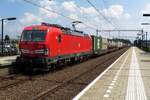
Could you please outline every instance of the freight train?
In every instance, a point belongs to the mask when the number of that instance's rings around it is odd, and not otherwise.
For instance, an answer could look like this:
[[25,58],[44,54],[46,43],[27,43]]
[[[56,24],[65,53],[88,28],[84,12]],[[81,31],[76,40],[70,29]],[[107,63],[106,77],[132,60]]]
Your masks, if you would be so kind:
[[114,42],[113,40],[101,37],[102,36],[97,36],[85,34],[84,32],[75,30],[71,30],[70,28],[65,27],[56,24],[42,23],[41,25],[37,25],[25,27],[22,33],[21,38],[19,44],[19,48],[21,53],[19,57],[16,60],[16,64],[21,64],[20,68],[22,65],[39,66],[43,69],[51,69],[55,65],[63,63],[76,61],[78,60],[82,61],[94,55],[99,55],[103,53],[105,53],[110,49],[117,48],[121,48],[123,47],[123,43],[119,42]]

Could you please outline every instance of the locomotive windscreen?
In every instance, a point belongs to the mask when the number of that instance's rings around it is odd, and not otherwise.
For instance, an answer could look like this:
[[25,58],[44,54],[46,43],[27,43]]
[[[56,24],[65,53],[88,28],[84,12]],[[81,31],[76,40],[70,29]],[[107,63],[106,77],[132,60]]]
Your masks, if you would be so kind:
[[40,42],[45,41],[46,32],[48,31],[40,30],[24,30],[21,37],[21,41],[27,41]]

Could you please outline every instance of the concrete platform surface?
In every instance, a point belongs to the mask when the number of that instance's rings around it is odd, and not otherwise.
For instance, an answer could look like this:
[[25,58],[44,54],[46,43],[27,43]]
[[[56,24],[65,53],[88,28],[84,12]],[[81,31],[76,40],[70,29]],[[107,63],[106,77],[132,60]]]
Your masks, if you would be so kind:
[[92,82],[83,90],[75,97],[72,99],[77,100],[150,100],[150,53],[145,53],[147,52],[142,51],[135,47],[131,47],[130,49],[121,56],[110,66],[101,74]]
[[0,66],[4,66],[9,65],[16,60],[17,56],[8,56],[6,57],[0,57]]

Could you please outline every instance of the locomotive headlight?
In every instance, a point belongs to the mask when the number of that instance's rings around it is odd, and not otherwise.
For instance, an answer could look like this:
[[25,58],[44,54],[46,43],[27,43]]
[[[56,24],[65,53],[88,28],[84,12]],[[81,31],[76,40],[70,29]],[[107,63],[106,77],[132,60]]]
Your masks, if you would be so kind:
[[49,49],[47,48],[45,49],[44,50],[44,55],[48,55],[49,53]]
[[36,50],[33,52],[37,54],[41,54],[48,55],[49,54],[49,50],[50,49],[47,48],[43,49]]

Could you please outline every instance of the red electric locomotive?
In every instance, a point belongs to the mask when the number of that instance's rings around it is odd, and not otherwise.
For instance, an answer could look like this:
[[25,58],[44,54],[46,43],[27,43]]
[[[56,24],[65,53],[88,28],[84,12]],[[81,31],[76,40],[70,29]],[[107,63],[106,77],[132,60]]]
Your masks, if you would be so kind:
[[23,65],[29,64],[32,65],[39,65],[41,68],[41,65],[44,65],[44,68],[50,68],[52,64],[56,64],[60,62],[64,62],[77,59],[82,59],[80,58],[86,57],[90,55],[92,51],[92,41],[90,36],[79,31],[74,31],[68,28],[63,27],[59,25],[54,24],[42,23],[41,25],[37,25],[33,26],[25,27],[22,33],[19,45],[20,50],[21,54],[20,57],[17,58],[17,62],[21,63]]

